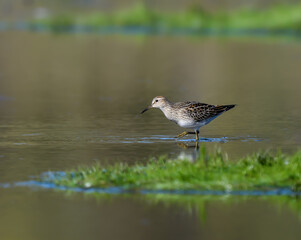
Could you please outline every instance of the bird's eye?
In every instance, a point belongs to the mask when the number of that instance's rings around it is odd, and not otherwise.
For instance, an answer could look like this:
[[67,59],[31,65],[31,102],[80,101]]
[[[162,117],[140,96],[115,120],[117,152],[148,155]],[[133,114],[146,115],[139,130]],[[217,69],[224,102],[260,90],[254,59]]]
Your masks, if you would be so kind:
[[158,102],[158,100],[155,100],[155,102]]

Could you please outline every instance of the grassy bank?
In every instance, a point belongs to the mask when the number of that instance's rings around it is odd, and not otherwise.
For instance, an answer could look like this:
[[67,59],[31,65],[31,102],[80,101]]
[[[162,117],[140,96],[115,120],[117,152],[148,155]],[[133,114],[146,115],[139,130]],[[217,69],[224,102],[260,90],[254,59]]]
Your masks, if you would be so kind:
[[103,188],[112,187],[120,187],[126,189],[179,190],[223,190],[227,191],[242,190],[267,190],[273,188],[289,188],[295,191],[301,191],[301,152],[288,156],[279,153],[274,155],[267,153],[260,153],[245,157],[235,162],[229,160],[222,155],[220,151],[209,154],[203,147],[200,159],[195,162],[191,162],[183,160],[171,160],[164,157],[157,160],[152,160],[145,164],[137,163],[133,165],[122,164],[122,163],[106,167],[99,165],[91,167],[83,167],[66,173],[65,175],[53,180],[57,185],[86,188],[95,187]]
[[211,13],[199,7],[192,7],[186,11],[176,12],[164,12],[151,9],[142,4],[139,4],[127,9],[120,10],[110,13],[99,12],[92,14],[78,16],[68,15],[53,16],[46,19],[32,21],[30,25],[32,28],[41,27],[48,28],[52,30],[60,30],[75,29],[85,27],[96,30],[100,28],[109,27],[140,27],[147,28],[152,31],[167,32],[176,29],[185,29],[197,32],[203,30],[216,32],[228,30],[262,30],[271,32],[286,31],[301,32],[301,4],[291,5],[279,5],[266,9],[260,10],[256,9],[242,9],[229,12],[223,12]]

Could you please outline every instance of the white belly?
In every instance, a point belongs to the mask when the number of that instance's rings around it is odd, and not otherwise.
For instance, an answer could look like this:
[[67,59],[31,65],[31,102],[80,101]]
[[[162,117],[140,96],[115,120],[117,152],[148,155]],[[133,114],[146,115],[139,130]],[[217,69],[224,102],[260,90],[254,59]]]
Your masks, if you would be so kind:
[[201,127],[207,124],[206,121],[198,122],[191,121],[187,120],[179,120],[177,123],[180,127],[192,129],[198,130]]
[[177,122],[177,123],[180,127],[193,129],[195,130],[199,130],[199,128],[207,124],[216,118],[218,115],[217,116],[210,118],[204,120],[199,122],[196,122],[191,119],[182,119]]

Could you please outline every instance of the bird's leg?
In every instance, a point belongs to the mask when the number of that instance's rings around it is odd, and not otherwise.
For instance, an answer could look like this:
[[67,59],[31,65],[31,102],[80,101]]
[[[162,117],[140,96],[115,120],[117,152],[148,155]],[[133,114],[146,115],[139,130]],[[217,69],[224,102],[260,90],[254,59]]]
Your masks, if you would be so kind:
[[184,132],[176,136],[176,138],[181,138],[187,135],[188,134],[194,134],[194,132],[190,132],[184,131]]
[[199,134],[198,136],[199,132],[198,130],[195,131],[196,137],[196,141],[200,140],[199,139]]
[[176,136],[176,138],[181,138],[187,135],[188,133],[189,132],[185,131],[184,132]]

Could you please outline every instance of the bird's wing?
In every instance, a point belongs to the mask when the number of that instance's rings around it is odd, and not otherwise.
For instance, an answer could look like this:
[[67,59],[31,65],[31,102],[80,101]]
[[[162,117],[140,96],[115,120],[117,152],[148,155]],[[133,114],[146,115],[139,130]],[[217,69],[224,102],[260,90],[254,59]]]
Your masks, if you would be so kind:
[[183,106],[183,110],[186,111],[189,116],[194,118],[194,120],[198,122],[202,121],[206,119],[211,119],[209,118],[215,117],[220,114],[234,107],[236,105],[211,105],[203,103],[195,102],[186,102],[181,106]]

